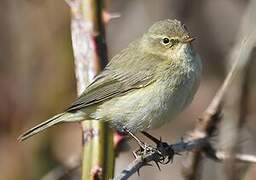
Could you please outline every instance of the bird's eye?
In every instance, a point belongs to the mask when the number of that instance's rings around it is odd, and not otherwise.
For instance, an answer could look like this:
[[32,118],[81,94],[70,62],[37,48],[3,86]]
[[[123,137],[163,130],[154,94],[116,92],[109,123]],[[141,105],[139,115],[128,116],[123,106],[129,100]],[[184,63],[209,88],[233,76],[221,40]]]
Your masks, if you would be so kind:
[[169,44],[170,43],[170,39],[168,38],[163,38],[162,41],[163,44]]

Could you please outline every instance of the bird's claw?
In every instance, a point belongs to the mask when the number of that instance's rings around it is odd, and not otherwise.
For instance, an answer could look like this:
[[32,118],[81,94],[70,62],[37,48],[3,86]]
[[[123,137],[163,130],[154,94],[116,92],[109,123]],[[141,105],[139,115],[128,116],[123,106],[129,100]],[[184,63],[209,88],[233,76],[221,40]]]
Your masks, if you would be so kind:
[[[141,167],[140,166],[137,170],[137,173],[139,177],[140,175],[140,171]],[[148,166],[152,167],[153,165],[149,163],[145,163],[144,166]]]
[[157,144],[155,145],[158,147],[154,148],[155,152],[157,152],[160,156],[159,163],[163,164],[167,164],[171,161],[172,163],[173,159],[173,156],[175,153],[172,149],[168,144],[169,143],[163,142],[161,137],[158,139],[154,137],[148,133],[146,132],[142,132],[145,136],[152,140],[152,141]]
[[156,165],[157,166],[159,171],[161,171],[161,169],[159,163],[160,162],[154,161]]

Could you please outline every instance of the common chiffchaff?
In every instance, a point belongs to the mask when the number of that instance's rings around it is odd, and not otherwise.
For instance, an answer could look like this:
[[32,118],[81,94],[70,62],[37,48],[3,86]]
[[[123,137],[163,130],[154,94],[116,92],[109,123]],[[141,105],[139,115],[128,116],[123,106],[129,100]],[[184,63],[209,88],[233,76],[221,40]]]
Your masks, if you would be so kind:
[[201,61],[199,56],[193,48],[190,42],[195,39],[190,37],[184,25],[176,20],[163,20],[153,24],[143,36],[131,43],[128,47],[112,58],[112,59],[106,67],[100,74],[96,76],[92,83],[87,87],[83,93],[66,111],[55,116],[30,129],[20,136],[18,140],[22,141],[43,130],[49,127],[62,122],[77,122],[87,120],[101,120],[108,121],[111,126],[119,131],[127,130],[132,133],[143,131],[161,126],[180,112],[191,102],[196,91],[199,85],[201,73]]

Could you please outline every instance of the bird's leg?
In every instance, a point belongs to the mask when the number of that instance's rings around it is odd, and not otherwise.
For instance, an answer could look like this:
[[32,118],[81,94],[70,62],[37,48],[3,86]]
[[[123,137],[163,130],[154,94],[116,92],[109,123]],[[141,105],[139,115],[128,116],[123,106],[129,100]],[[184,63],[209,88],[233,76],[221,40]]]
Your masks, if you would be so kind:
[[130,135],[133,139],[135,139],[139,146],[143,149],[145,149],[145,143],[140,140],[136,135],[131,132],[126,128],[123,128],[123,131]]
[[162,143],[161,136],[160,139],[158,139],[148,133],[144,131],[141,132],[141,133],[148,138],[154,142],[157,146],[161,143]]
[[142,141],[135,135],[126,128],[123,128],[123,131],[130,135],[133,139],[135,139],[138,144],[140,147],[140,149],[139,150],[135,150],[133,153],[133,154],[135,157],[136,158],[140,155],[144,155],[148,152],[154,150],[154,148],[148,145]]

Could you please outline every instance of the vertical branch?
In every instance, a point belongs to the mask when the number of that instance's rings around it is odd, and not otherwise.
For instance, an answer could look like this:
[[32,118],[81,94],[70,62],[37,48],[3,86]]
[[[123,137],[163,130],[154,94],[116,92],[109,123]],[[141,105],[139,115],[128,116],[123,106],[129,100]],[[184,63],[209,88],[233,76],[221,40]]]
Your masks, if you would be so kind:
[[[77,90],[79,95],[83,92],[86,86],[98,72],[104,68],[107,63],[107,52],[105,36],[105,30],[103,20],[103,0],[67,0],[72,12],[72,20],[71,25],[72,41],[75,60],[75,69],[77,81]],[[82,121],[83,141],[82,179],[84,180],[97,179],[105,179],[107,180],[113,177],[114,163],[113,136],[112,131],[108,128],[104,122],[92,121]]]
[[[223,172],[225,179],[231,179],[233,180],[241,178],[241,174],[238,168],[235,163],[235,157],[234,155],[240,151],[238,146],[241,136],[241,130],[245,122],[247,112],[249,83],[249,73],[252,62],[252,54],[256,44],[256,37],[255,32],[256,24],[254,20],[256,17],[255,9],[256,11],[256,1],[252,0],[248,2],[247,8],[244,15],[240,29],[239,34],[237,41],[239,44],[244,38],[248,39],[244,46],[243,51],[241,55],[241,62],[239,65],[238,76],[235,80],[233,84],[227,97],[226,105],[225,110],[225,114],[227,121],[223,124],[224,128],[222,135],[220,138],[221,144],[226,144],[225,151],[230,154],[232,158],[224,162],[224,167]],[[233,48],[228,58],[227,62],[229,65],[237,55],[239,51],[239,49],[236,44]],[[228,135],[224,132],[227,128],[231,130]]]
[[[233,132],[229,131],[232,137],[231,139],[227,140],[227,133],[224,131],[222,140],[227,144],[227,141],[232,144],[229,149],[228,154],[234,154],[236,151],[235,145],[237,144],[237,139],[240,129],[244,122],[244,114],[246,110],[246,106],[244,106],[247,97],[243,96],[247,94],[245,91],[248,89],[246,81],[248,82],[248,80],[244,81],[248,76],[240,72],[247,72],[248,67],[250,67],[250,55],[255,45],[256,40],[255,31],[256,24],[254,20],[256,15],[255,11],[256,7],[256,1],[250,0],[248,6],[247,11],[246,11],[241,25],[238,39],[233,49],[230,51],[229,62],[232,66],[232,69],[228,76],[215,96],[213,101],[208,107],[202,116],[198,120],[196,126],[194,130],[191,134],[192,138],[199,137],[211,137],[215,131],[221,119],[220,116],[222,103],[228,87],[231,81],[235,81],[231,83],[237,84],[238,78],[241,83],[239,87],[245,86],[241,91],[237,91],[238,94],[231,93],[232,90],[229,87],[229,91],[228,95],[233,95],[228,99],[232,101],[232,104],[235,104],[239,107],[234,111],[237,115],[236,117],[230,118],[230,121],[233,125],[232,131]],[[188,165],[183,170],[184,179],[189,180],[194,180],[200,178],[200,173],[202,170],[200,166],[202,159],[202,155],[200,151],[189,153],[188,161]],[[236,172],[233,166],[226,166],[229,173],[230,179],[235,176]],[[230,158],[226,164],[234,164],[234,159]],[[235,98],[237,101],[233,102]]]

